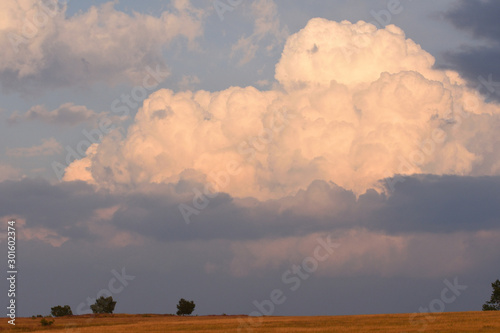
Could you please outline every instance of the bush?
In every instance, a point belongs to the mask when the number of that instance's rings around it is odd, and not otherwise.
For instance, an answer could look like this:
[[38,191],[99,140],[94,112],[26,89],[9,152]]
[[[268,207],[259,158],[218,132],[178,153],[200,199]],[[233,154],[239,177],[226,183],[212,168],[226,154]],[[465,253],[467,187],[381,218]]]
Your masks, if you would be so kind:
[[54,322],[54,320],[51,320],[49,321],[44,318],[42,318],[41,321],[41,325],[44,326],[49,326],[53,324]]
[[52,316],[57,317],[68,316],[73,315],[72,312],[72,311],[69,305],[64,305],[66,306],[56,306],[51,308],[51,312]]
[[116,301],[113,301],[112,295],[106,298],[102,295],[100,298],[96,300],[95,304],[91,305],[90,307],[93,313],[97,314],[102,313],[109,313],[109,314],[113,313],[116,303]]

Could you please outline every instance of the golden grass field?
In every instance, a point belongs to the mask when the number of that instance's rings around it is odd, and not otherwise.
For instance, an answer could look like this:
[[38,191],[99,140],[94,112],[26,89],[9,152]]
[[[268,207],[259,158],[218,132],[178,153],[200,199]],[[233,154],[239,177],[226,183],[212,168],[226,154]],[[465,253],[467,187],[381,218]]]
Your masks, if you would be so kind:
[[[350,316],[285,317],[261,317],[261,319],[242,316],[201,316],[181,317],[169,315],[132,315],[122,314],[91,316],[91,315],[56,318],[54,324],[48,327],[43,327],[40,322],[41,318],[17,318],[15,328],[8,324],[6,318],[0,323],[0,330],[20,332],[33,332],[46,331],[79,333],[90,332],[104,332],[108,333],[121,332],[264,332],[431,332],[500,332],[500,311],[490,311],[486,312],[465,312],[429,314],[411,318],[409,314],[364,315]],[[245,322],[249,323],[245,329]]]

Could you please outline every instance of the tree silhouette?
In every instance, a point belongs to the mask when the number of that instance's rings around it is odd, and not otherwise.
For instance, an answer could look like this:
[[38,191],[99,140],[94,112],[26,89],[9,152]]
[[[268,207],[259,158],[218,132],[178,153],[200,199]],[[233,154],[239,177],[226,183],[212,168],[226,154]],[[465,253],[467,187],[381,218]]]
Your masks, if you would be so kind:
[[193,301],[188,301],[182,298],[181,298],[177,306],[178,312],[177,310],[177,315],[187,315],[191,314],[194,310],[195,309],[195,305]]
[[112,295],[106,298],[102,295],[100,298],[96,300],[95,304],[91,305],[90,307],[94,314],[95,313],[113,313],[116,303],[116,301],[113,301]]
[[66,306],[56,306],[51,308],[51,315],[55,317],[57,317],[73,315],[72,311],[69,305],[64,305]]
[[494,283],[491,284],[493,289],[493,291],[490,300],[483,304],[482,310],[485,311],[496,311],[500,310],[500,280],[497,279]]

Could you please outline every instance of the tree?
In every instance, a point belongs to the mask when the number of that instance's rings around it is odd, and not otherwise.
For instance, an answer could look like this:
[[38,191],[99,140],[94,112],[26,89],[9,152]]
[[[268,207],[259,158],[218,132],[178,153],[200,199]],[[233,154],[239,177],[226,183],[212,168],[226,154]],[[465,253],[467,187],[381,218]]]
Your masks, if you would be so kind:
[[116,303],[116,301],[113,301],[112,295],[106,298],[102,295],[100,298],[96,300],[96,302],[92,305],[90,307],[94,314],[95,313],[113,313]]
[[483,304],[482,310],[485,311],[499,311],[500,309],[500,280],[497,279],[494,283],[491,284],[493,289],[493,291],[490,300]]
[[66,306],[56,306],[51,308],[51,312],[52,316],[57,317],[73,315],[72,312],[72,311],[69,305],[64,305]]
[[177,310],[177,315],[189,315],[194,311],[195,307],[195,305],[193,301],[188,301],[182,298],[179,300],[179,304],[177,306],[178,312]]

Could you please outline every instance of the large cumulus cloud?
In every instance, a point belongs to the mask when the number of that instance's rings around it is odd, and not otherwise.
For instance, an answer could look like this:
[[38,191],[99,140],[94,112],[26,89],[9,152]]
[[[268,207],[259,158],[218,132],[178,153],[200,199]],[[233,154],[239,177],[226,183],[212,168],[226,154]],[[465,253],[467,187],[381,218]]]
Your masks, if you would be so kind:
[[430,174],[486,175],[497,174],[500,166],[498,138],[494,134],[498,128],[500,107],[485,103],[477,92],[468,88],[456,72],[433,69],[434,58],[413,41],[407,38],[402,30],[392,25],[380,30],[368,23],[333,22],[323,19],[311,19],[304,29],[289,37],[276,68],[276,89],[263,92],[252,87],[231,87],[222,91],[174,92],[170,90],[158,90],[145,100],[125,138],[108,137],[99,145],[91,148],[87,157],[68,166],[65,180],[84,180],[106,188],[131,188],[150,183],[175,183],[181,180],[214,183],[212,191],[226,192],[235,197],[278,198],[295,193],[317,179],[332,182],[358,195],[370,188],[383,188],[379,180],[399,174],[425,173]]

